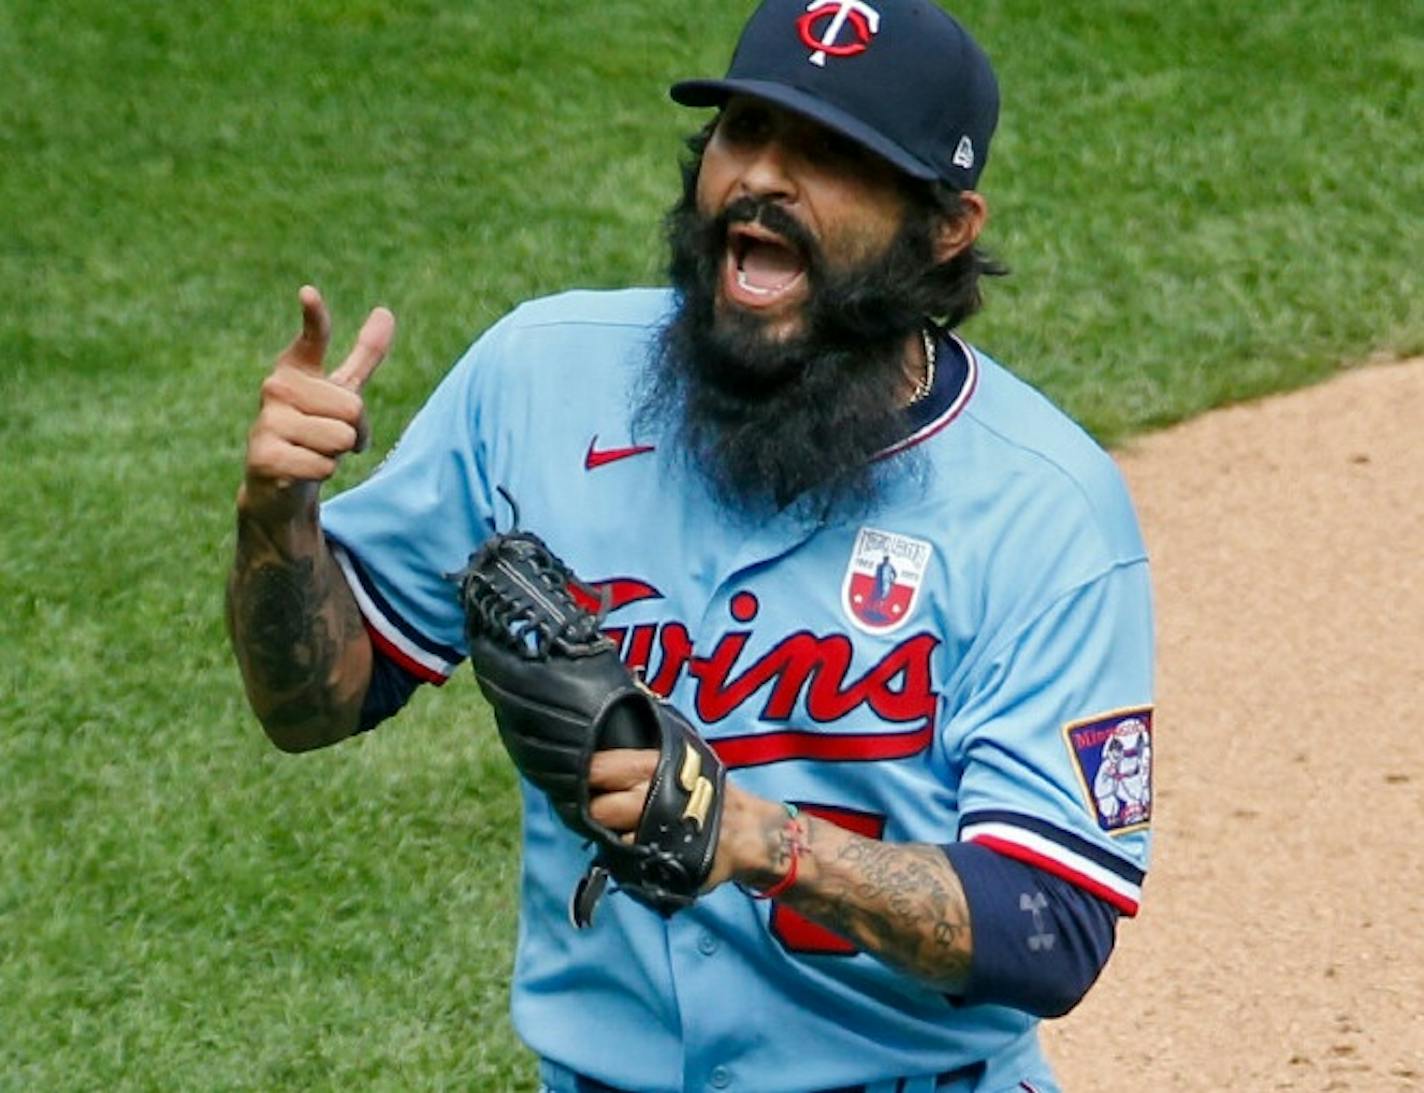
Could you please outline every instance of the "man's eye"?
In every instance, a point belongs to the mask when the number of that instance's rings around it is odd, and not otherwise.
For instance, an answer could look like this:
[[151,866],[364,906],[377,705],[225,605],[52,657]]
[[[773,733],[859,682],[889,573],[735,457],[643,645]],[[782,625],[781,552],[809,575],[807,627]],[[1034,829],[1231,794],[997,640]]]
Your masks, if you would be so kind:
[[828,131],[820,133],[814,144],[814,152],[817,158],[823,161],[843,162],[856,160],[862,157],[864,153],[860,145],[842,135]]
[[727,138],[738,143],[752,143],[764,138],[768,127],[767,115],[762,111],[743,108],[732,111],[725,115],[722,124],[722,131]]

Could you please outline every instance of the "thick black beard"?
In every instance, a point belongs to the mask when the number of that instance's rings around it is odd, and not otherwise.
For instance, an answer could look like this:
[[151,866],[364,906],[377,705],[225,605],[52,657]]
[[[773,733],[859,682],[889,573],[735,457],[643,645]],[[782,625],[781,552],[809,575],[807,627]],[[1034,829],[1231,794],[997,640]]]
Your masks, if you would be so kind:
[[[689,193],[667,217],[671,281],[679,303],[658,335],[636,420],[640,426],[672,423],[676,443],[722,504],[751,516],[798,506],[815,516],[852,515],[869,510],[881,497],[890,477],[915,461],[877,459],[875,455],[905,436],[904,359],[906,341],[921,329],[931,306],[920,287],[933,265],[930,219],[912,210],[885,254],[846,271],[830,270],[813,238],[777,204],[743,199],[712,218],[699,213]],[[755,220],[789,240],[805,254],[810,292],[800,333],[788,340],[771,338],[758,317],[733,309],[718,316],[716,294],[729,225]]]

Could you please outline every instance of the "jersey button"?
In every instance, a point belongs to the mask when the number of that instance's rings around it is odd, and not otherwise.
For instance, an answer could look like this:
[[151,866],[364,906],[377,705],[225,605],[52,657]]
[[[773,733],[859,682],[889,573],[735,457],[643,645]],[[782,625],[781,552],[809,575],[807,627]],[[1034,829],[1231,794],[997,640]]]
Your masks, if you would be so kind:
[[719,947],[719,942],[712,934],[704,932],[700,935],[697,945],[699,952],[706,956],[710,956],[716,953]]
[[718,1066],[711,1071],[710,1078],[710,1084],[717,1089],[726,1089],[732,1083],[732,1075],[726,1067]]

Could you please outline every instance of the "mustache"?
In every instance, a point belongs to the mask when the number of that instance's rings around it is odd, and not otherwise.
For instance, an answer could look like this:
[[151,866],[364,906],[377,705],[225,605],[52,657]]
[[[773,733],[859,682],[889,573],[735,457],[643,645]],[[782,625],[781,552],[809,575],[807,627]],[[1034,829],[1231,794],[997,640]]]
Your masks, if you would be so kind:
[[802,255],[810,272],[824,268],[823,253],[819,243],[809,229],[775,200],[747,195],[735,199],[713,218],[709,226],[719,250],[725,246],[730,228],[740,224],[756,224],[781,237]]

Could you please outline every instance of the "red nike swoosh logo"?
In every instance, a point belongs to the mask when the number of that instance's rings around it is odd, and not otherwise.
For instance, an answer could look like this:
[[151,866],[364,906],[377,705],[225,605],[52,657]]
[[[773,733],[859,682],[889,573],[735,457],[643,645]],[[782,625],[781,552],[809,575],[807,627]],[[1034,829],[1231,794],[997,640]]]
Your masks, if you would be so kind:
[[600,450],[596,447],[598,438],[596,434],[590,441],[585,460],[585,469],[590,471],[628,458],[648,453],[655,450],[654,446],[649,445],[618,448],[611,448]]

